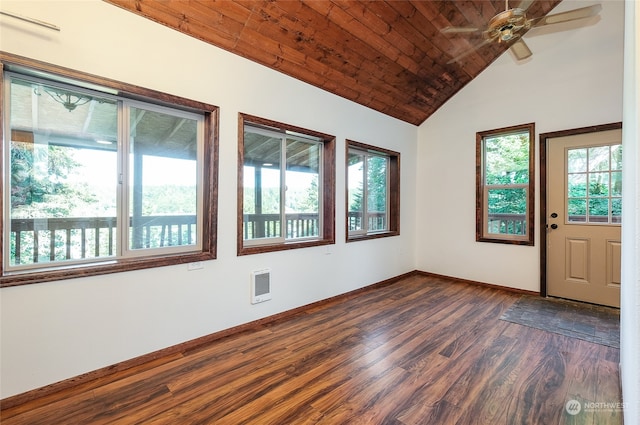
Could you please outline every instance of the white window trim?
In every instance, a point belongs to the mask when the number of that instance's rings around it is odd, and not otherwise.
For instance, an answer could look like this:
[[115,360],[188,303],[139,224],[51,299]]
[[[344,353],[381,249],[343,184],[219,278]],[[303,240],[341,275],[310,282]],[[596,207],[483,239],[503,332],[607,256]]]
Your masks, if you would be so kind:
[[[115,263],[119,259],[143,259],[151,257],[160,257],[181,254],[196,254],[202,251],[204,237],[203,230],[203,184],[204,172],[203,167],[204,145],[204,115],[186,111],[178,107],[174,108],[161,106],[151,103],[124,98],[113,94],[114,90],[96,85],[68,78],[24,68],[24,72],[4,71],[4,103],[3,107],[4,137],[5,141],[11,141],[11,129],[9,117],[11,110],[11,84],[14,79],[32,82],[111,100],[117,103],[118,113],[118,145],[117,149],[118,171],[117,199],[117,225],[119,229],[115,255],[109,256],[20,265],[12,265],[10,260],[11,252],[7,245],[11,239],[11,226],[4,226],[3,242],[4,246],[3,270],[7,275],[11,275],[44,271],[54,271],[76,266],[107,265]],[[127,182],[128,166],[128,142],[129,138],[128,113],[124,113],[132,106],[197,120],[197,183],[196,244],[191,245],[129,250],[128,204],[128,189],[123,189]],[[4,143],[3,149],[5,174],[4,178],[3,197],[10,196],[11,175],[10,158],[11,143]],[[3,222],[10,222],[11,206],[10,199],[4,199]]]
[[[606,223],[589,221],[588,219],[590,215],[588,211],[589,199],[597,199],[597,197],[590,196],[588,191],[589,183],[589,176],[593,173],[603,172],[601,171],[588,171],[572,173],[565,172],[565,215],[564,220],[566,225],[611,226],[621,226],[622,222],[613,222],[613,213],[612,208],[609,208],[608,215]],[[568,181],[569,174],[582,174],[586,176],[587,182],[587,192],[584,198],[587,203],[587,213],[584,222],[578,221],[571,221],[568,219],[569,203],[570,199],[577,199],[575,198],[570,198],[568,192],[569,188]],[[610,183],[612,173],[617,172],[622,173],[622,170],[615,169],[611,169],[612,156],[611,153],[611,147],[619,145],[622,146],[620,142],[614,142],[612,143],[604,143],[600,146],[609,146],[609,168],[606,172]],[[592,147],[587,145],[588,146],[577,146],[565,149],[564,156],[565,165],[568,163],[568,155],[570,150],[581,149]],[[616,196],[615,197],[610,191],[608,196],[602,198],[608,199],[610,207],[613,199],[622,199],[622,195]]]
[[[517,241],[522,240],[528,240],[529,236],[528,232],[530,227],[524,225],[524,234],[522,235],[495,233],[489,232],[489,191],[495,189],[525,189],[525,195],[529,200],[529,184],[515,184],[513,185],[484,185],[484,199],[483,212],[484,216],[483,237],[488,238],[498,238],[506,240],[513,240]],[[529,217],[529,203],[527,202],[525,216]]]
[[[248,131],[262,135],[280,138],[281,142],[280,175],[280,227],[281,235],[278,237],[270,237],[251,239],[243,239],[243,247],[267,246],[290,243],[321,240],[323,233],[323,185],[322,185],[324,169],[323,165],[324,145],[319,138],[301,133],[290,131],[284,131],[267,129],[262,126],[247,122],[244,126],[243,130],[246,134]],[[297,238],[286,238],[286,177],[287,157],[286,144],[288,139],[291,139],[319,146],[319,156],[318,161],[319,165],[318,180],[318,236],[303,237]]]
[[[137,258],[143,256],[166,255],[197,252],[201,251],[203,243],[203,174],[204,128],[204,115],[196,114],[167,107],[127,99],[121,101],[122,106],[119,110],[120,120],[119,131],[121,144],[118,148],[118,158],[119,164],[118,169],[119,191],[118,202],[122,202],[122,206],[118,206],[118,227],[121,233],[120,241],[122,241],[118,255],[125,258]],[[132,177],[129,173],[130,168],[130,147],[131,142],[130,133],[130,111],[131,107],[194,120],[197,124],[196,157],[197,186],[196,207],[196,243],[192,245],[172,246],[157,248],[148,248],[130,249],[131,243],[128,223],[130,208],[130,187],[128,183]]]
[[[363,193],[362,197],[363,207],[363,218],[364,224],[360,230],[350,230],[347,236],[352,237],[381,234],[389,232],[389,215],[390,193],[390,173],[388,172],[390,164],[390,157],[386,154],[356,147],[349,147],[348,153],[354,153],[364,155],[363,172]],[[387,164],[386,183],[386,198],[385,202],[386,206],[385,211],[385,229],[370,231],[368,228],[368,192],[369,190],[367,178],[368,172],[368,159],[371,157],[379,157],[384,158]]]

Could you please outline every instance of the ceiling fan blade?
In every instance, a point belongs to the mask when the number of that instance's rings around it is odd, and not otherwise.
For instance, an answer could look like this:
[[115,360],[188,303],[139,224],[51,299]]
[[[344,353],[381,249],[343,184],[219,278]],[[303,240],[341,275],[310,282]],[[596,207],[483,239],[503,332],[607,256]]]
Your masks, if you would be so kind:
[[600,11],[602,7],[600,4],[590,6],[541,17],[530,20],[532,27],[536,27],[581,19],[597,15]]
[[525,11],[528,10],[528,9],[534,1],[535,0],[522,0],[518,6],[517,7]]
[[472,53],[484,46],[491,43],[495,38],[490,38],[492,39],[487,39],[480,43],[466,50],[454,57],[450,60],[446,63],[448,64],[452,64],[451,63],[460,61],[462,59]]
[[482,31],[478,28],[472,27],[455,27],[449,26],[444,28],[443,28],[439,31],[444,34],[459,34],[472,33],[476,33]]
[[520,38],[510,46],[510,49],[518,61],[523,60],[531,56],[532,52],[522,38]]

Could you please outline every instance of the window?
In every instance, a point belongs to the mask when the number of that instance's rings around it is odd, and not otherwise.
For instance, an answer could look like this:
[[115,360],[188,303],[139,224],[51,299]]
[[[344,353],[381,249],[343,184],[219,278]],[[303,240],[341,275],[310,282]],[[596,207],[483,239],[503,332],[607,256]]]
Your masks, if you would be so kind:
[[335,139],[331,136],[252,116],[240,114],[241,132],[239,144],[239,173],[238,255],[242,255],[286,249],[333,243],[335,230],[334,220],[335,190],[334,184],[335,164]]
[[600,146],[573,148],[567,150],[567,213],[566,222],[571,223],[584,223],[621,224],[622,194],[622,144],[617,144]]
[[399,192],[400,187],[399,168],[400,154],[389,150],[379,148],[356,142],[347,140],[347,241],[359,240],[387,236],[399,235]]
[[161,94],[162,102],[154,102],[153,92],[121,84],[114,88],[107,81],[88,76],[89,81],[56,73],[59,69],[52,66],[33,68],[5,62],[4,83],[3,149],[4,153],[3,269],[2,284],[9,285],[143,268],[215,258],[215,245],[212,230],[215,223],[215,211],[209,193],[214,184],[215,161],[209,160],[216,150],[213,136],[216,107],[194,109],[194,102]]
[[476,159],[477,181],[476,206],[476,241],[534,245],[534,216],[533,205],[534,195],[533,172],[534,156],[531,142],[535,132],[533,123],[529,124],[476,133]]

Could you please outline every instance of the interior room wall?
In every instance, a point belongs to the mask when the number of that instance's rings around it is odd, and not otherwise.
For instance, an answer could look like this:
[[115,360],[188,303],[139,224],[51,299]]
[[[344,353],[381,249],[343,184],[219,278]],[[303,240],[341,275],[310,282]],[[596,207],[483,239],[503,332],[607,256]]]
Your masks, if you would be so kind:
[[640,8],[635,0],[627,0],[626,4],[625,19],[625,58],[623,140],[623,225],[621,304],[621,372],[624,407],[624,421],[627,425],[640,423],[640,246],[640,76]]
[[[417,268],[441,274],[539,292],[539,240],[537,232],[534,247],[515,246],[475,242],[475,132],[532,122],[536,123],[536,168],[539,164],[538,137],[541,133],[623,121],[624,171],[622,304],[621,313],[621,372],[625,423],[640,423],[640,271],[638,259],[640,255],[640,175],[639,82],[640,10],[635,1],[610,0],[597,2],[565,0],[552,13],[598,3],[603,6],[599,19],[592,20],[592,25],[574,29],[570,32],[532,31],[524,38],[533,52],[533,58],[516,64],[508,54],[501,57],[418,128],[417,202]],[[539,222],[539,174],[536,170],[536,227]]]
[[[622,120],[622,55],[623,1],[605,0],[599,21],[566,33],[529,34],[526,39],[535,55],[523,64],[515,64],[507,53],[418,128],[380,114],[97,0],[2,0],[1,9],[60,25],[60,34],[0,15],[0,50],[220,106],[220,138],[218,259],[206,262],[201,270],[187,271],[187,265],[0,289],[0,398],[8,397],[185,341],[362,287],[414,269],[534,291],[539,290],[539,246],[521,247],[475,242],[475,132],[530,122],[536,122],[536,149],[540,133]],[[236,257],[236,159],[238,111],[332,134],[337,137],[336,245],[244,257]],[[401,236],[346,245],[344,227],[344,138],[396,150],[402,154]],[[638,399],[640,384],[638,377],[638,310],[640,302],[636,246],[625,252],[634,286],[625,293],[632,308],[623,312],[623,383],[630,402]],[[254,306],[249,303],[249,272],[267,267],[272,269],[274,300]],[[565,0],[556,11],[595,3]],[[625,117],[638,121],[636,77],[634,106]],[[636,232],[628,237],[637,241],[638,216],[634,217]],[[636,173],[635,208],[640,197]],[[637,423],[638,409],[635,413],[627,423]],[[636,54],[632,72],[638,77]]]
[[[0,290],[1,324],[1,399],[205,335],[366,286],[414,270],[415,166],[417,127],[386,116],[306,84],[98,0],[73,0],[17,1],[3,0],[1,9],[60,26],[60,33],[0,15],[0,50],[65,67],[220,106],[220,131],[218,259],[204,263],[204,269],[190,271],[183,265],[6,288]],[[236,256],[237,113],[246,113],[337,136],[336,212],[336,245],[240,257]],[[345,138],[401,152],[401,236],[345,244]],[[250,305],[250,271],[271,268],[273,300],[255,305]]]
[[[532,57],[517,64],[509,53],[503,55],[420,126],[418,138],[417,199],[417,269],[435,273],[532,291],[539,291],[539,195],[538,154],[539,134],[548,132],[622,121],[622,101],[624,1],[582,1],[564,0],[551,14],[600,2],[603,7],[598,17],[587,21],[585,26],[569,25],[570,30],[559,32],[550,27],[531,30],[524,38],[533,53]],[[534,122],[536,133],[534,141],[536,169],[535,246],[520,246],[475,242],[475,190],[476,186],[475,155],[476,132],[512,126]]]

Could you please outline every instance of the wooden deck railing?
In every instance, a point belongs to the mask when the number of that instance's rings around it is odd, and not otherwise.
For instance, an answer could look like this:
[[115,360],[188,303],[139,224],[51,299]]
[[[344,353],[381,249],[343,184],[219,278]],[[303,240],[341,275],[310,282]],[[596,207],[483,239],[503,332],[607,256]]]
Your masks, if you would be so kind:
[[[115,254],[117,237],[116,233],[117,223],[115,217],[95,217],[91,218],[55,218],[11,219],[12,264],[28,264],[41,262],[104,257],[111,256]],[[148,216],[131,220],[135,226],[131,228],[132,239],[135,241],[134,248],[150,248],[187,245],[195,243],[196,215],[174,215],[172,216]]]
[[[59,218],[11,219],[12,265],[114,256],[116,250],[117,224],[115,217],[98,217],[94,218]],[[187,245],[195,243],[196,229],[196,215],[173,215],[171,216],[148,216],[130,220],[130,231],[135,248],[152,248]],[[262,215],[244,215],[245,224],[244,228],[245,238],[256,235],[263,237],[274,237],[280,234],[280,216],[276,214],[264,214]],[[286,214],[286,238],[297,238],[318,236],[319,230],[318,214]]]
[[488,214],[488,227],[489,233],[517,235],[525,235],[527,230],[527,218],[525,214]]
[[[114,256],[116,248],[116,217],[98,217],[94,218],[61,218],[11,219],[12,264],[21,264]],[[132,239],[137,242],[134,248],[152,248],[170,246],[181,246],[195,243],[196,229],[196,217],[192,215],[173,215],[171,216],[149,216],[130,221],[136,226],[131,228]],[[260,237],[276,237],[280,235],[280,214],[245,214],[244,239]],[[302,213],[300,214],[286,214],[286,235],[288,239],[318,236],[319,230],[318,214]],[[489,216],[490,229],[510,234],[525,234],[526,219],[525,215],[501,214],[494,214]],[[366,217],[368,230],[384,230],[386,226],[384,213],[369,213]],[[351,211],[348,215],[348,230],[356,230],[362,228],[363,215]]]
[[359,212],[348,212],[348,230],[351,231],[365,229],[369,231],[387,230],[386,218],[386,214],[383,212],[373,212],[367,213],[367,222],[366,226],[363,226],[363,214]]
[[[243,234],[245,239],[276,237],[280,236],[280,214],[245,214]],[[313,213],[302,213],[298,214],[286,214],[286,239],[318,236],[319,228],[318,215]],[[386,213],[367,213],[367,229],[371,231],[386,229]],[[363,218],[361,213],[355,212],[348,212],[348,227],[349,231],[361,229]]]
[[[279,214],[245,214],[243,230],[244,240],[249,239],[275,237],[281,237],[281,220]],[[319,218],[318,214],[312,213],[285,214],[286,228],[286,239],[310,237],[318,236],[319,232]]]

